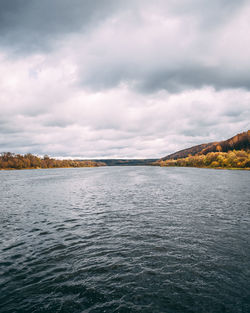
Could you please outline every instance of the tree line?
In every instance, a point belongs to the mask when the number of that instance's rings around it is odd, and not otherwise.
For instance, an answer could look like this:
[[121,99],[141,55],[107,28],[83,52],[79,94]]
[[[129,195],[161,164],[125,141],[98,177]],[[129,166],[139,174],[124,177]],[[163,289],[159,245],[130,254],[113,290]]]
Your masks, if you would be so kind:
[[46,154],[43,158],[36,156],[29,153],[24,155],[11,153],[12,152],[4,152],[0,154],[0,169],[27,169],[50,168],[56,168],[79,167],[93,167],[105,165],[104,163],[92,161],[68,160],[60,160],[51,158]]
[[211,152],[205,155],[193,155],[195,156],[189,155],[188,157],[176,159],[165,160],[159,160],[153,164],[155,165],[166,166],[196,167],[222,168],[250,168],[250,150],[245,151],[240,149],[239,151],[233,150],[234,151],[222,152]]

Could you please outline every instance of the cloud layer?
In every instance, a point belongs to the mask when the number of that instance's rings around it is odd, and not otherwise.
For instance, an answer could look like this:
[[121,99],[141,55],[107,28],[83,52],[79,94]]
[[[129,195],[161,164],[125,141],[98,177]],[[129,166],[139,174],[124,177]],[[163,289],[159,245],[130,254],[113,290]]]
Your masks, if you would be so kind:
[[219,0],[210,2],[198,0],[168,1],[96,1],[64,0],[42,1],[2,0],[0,6],[0,111],[0,151],[27,152],[65,157],[99,158],[104,157],[159,157],[194,144],[216,140],[224,139],[249,128],[250,110],[250,44],[249,40],[250,26],[250,1],[231,1]]

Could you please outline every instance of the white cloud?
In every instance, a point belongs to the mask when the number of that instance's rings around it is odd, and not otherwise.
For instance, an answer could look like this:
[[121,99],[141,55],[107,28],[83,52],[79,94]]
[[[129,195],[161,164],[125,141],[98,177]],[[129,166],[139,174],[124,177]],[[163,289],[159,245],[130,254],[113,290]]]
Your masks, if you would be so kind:
[[248,60],[250,49],[248,37],[250,26],[250,8],[249,3],[238,4],[237,11],[231,1],[227,8],[230,14],[213,24],[210,16],[221,14],[214,10],[224,3],[207,5],[207,14],[202,11],[201,1],[184,1],[183,6],[159,0],[155,6],[150,0],[143,3],[139,0],[131,8],[127,5],[109,14],[105,11],[105,18],[83,31],[78,22],[74,24],[74,30],[67,32],[62,30],[50,35],[51,50],[37,49],[20,54],[7,54],[6,49],[0,45],[0,111],[0,151],[11,151],[21,153],[30,152],[34,153],[87,158],[126,157],[156,158],[192,145],[215,140],[225,139],[249,128],[250,108],[250,66]]
[[[249,109],[250,93],[242,89],[217,91],[213,87],[184,91],[175,95],[163,90],[149,94],[139,93],[126,84],[122,84],[117,87],[96,92],[85,90],[72,84],[74,80],[74,69],[71,75],[65,75],[65,68],[73,69],[75,66],[61,65],[61,58],[57,67],[52,67],[50,62],[46,63],[41,56],[34,56],[21,61],[6,60],[2,62],[1,71],[6,79],[1,81],[1,101],[2,121],[5,132],[0,136],[2,149],[20,152],[34,152],[40,154],[48,153],[57,156],[73,156],[86,158],[115,157],[160,157],[166,154],[187,146],[205,141],[215,140],[232,135],[238,131],[246,129],[250,114]],[[36,75],[29,75],[30,71],[39,68]],[[15,69],[15,80],[10,69]]]

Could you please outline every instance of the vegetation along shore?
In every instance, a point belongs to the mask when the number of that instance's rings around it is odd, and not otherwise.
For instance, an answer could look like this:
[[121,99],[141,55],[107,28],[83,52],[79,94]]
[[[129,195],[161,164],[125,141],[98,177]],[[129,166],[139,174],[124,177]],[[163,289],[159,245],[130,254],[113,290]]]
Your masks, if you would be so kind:
[[159,160],[154,163],[154,165],[165,166],[176,166],[187,167],[214,168],[237,169],[250,169],[250,151],[239,150],[239,151],[234,150],[227,152],[211,152],[206,155],[191,155],[185,158],[174,159],[166,160]]
[[36,169],[43,168],[41,169],[52,168],[58,168],[81,167],[96,167],[106,165],[105,163],[89,160],[80,161],[76,160],[60,160],[52,158],[46,155],[42,158],[36,156],[29,153],[24,155],[7,152],[0,155],[0,169]]
[[146,166],[150,165],[159,166],[173,166],[188,167],[234,169],[250,169],[250,129],[227,140],[202,144],[173,153],[158,160],[156,159],[121,159],[75,160],[59,160],[46,155],[42,158],[29,153],[24,155],[5,152],[0,155],[0,169],[26,169],[49,168],[85,167],[112,166]]

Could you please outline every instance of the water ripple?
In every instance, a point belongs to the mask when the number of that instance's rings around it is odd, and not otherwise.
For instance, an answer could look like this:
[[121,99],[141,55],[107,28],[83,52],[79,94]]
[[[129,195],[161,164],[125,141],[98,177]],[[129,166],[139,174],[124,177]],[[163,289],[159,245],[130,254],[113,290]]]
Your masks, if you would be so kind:
[[250,204],[249,200],[250,172],[217,171],[201,169],[194,169],[143,167],[115,167],[113,168],[100,168],[12,171],[0,172],[0,313],[57,312],[151,312],[192,312],[207,313],[211,312],[248,313],[250,309],[249,285],[250,277]]

